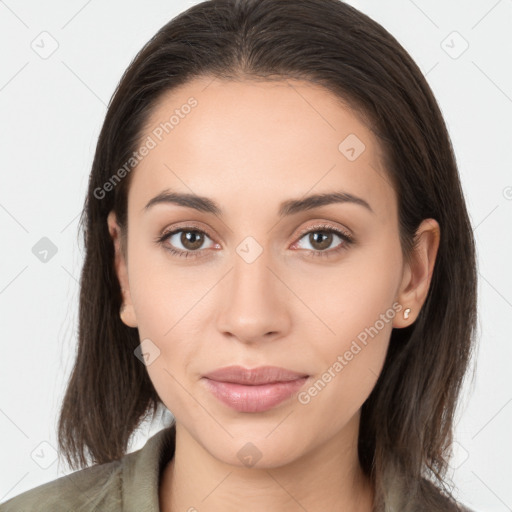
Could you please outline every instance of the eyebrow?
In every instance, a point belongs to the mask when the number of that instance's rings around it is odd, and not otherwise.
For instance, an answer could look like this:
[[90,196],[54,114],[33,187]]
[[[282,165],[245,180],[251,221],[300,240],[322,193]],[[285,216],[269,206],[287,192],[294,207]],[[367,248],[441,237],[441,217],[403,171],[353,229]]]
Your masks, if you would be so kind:
[[[346,192],[333,192],[311,195],[304,198],[287,200],[281,203],[278,212],[279,217],[283,217],[293,215],[305,211],[327,205],[339,203],[349,203],[358,205],[363,207],[375,215],[375,213],[368,202],[361,198]],[[144,208],[144,213],[157,204],[173,204],[194,209],[201,212],[210,213],[222,218],[223,211],[216,202],[209,198],[190,193],[184,193],[173,191],[166,189],[150,200]]]

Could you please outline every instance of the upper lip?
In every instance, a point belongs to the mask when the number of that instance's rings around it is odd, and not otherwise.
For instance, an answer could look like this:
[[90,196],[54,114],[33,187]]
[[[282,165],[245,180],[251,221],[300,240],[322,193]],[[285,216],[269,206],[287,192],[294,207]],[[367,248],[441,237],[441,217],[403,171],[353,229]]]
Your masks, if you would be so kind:
[[202,376],[215,381],[243,384],[246,385],[258,385],[279,382],[286,382],[296,380],[308,376],[307,374],[295,372],[284,368],[272,366],[263,366],[251,369],[245,368],[241,366],[230,366],[215,370]]

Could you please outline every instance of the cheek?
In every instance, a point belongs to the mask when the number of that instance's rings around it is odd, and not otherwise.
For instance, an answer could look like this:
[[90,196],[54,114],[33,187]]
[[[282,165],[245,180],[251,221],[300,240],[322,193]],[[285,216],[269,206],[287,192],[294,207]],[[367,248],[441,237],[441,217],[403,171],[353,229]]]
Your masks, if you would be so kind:
[[[307,322],[315,331],[316,336],[325,341],[321,344],[329,355],[338,350],[346,350],[345,346],[360,335],[362,339],[367,329],[377,324],[377,330],[383,331],[384,337],[389,336],[393,319],[396,313],[392,306],[396,299],[401,277],[401,253],[398,244],[386,242],[384,235],[380,240],[376,240],[371,246],[347,252],[346,257],[339,262],[328,267],[319,266],[308,272],[300,272],[296,269],[291,269],[289,279],[293,279],[295,292],[317,317],[319,322]],[[382,314],[385,316],[383,324]]]
[[[323,414],[333,414],[341,423],[357,411],[373,389],[384,363],[394,320],[401,307],[395,299],[401,276],[401,257],[399,248],[391,244],[382,243],[370,250],[359,251],[356,256],[348,258],[336,270],[329,269],[329,279],[317,279],[316,283],[301,281],[304,301],[315,305],[322,322],[316,322],[315,332],[310,329],[309,338],[322,340],[314,346],[314,353],[310,354],[313,360],[321,362],[316,379],[299,400],[303,405],[316,407]],[[337,405],[334,414],[333,404]]]
[[207,270],[203,270],[200,266],[188,266],[172,258],[163,247],[152,247],[141,239],[140,244],[134,243],[138,234],[134,234],[134,242],[129,259],[129,277],[131,294],[141,337],[153,337],[164,342],[170,338],[194,317],[194,311],[201,299],[212,285],[208,276],[213,277]]
[[137,312],[140,339],[157,355],[150,364],[145,367],[158,395],[165,405],[175,416],[180,418],[192,413],[195,403],[187,392],[190,388],[190,377],[194,372],[194,367],[201,349],[194,340],[198,338],[189,320],[192,311],[187,315],[188,308],[183,308],[183,300],[162,300],[165,295],[153,294],[153,300],[145,304]]
[[372,391],[382,370],[388,348],[393,319],[397,313],[393,307],[379,307],[379,305],[366,303],[366,309],[362,312],[354,306],[336,321],[331,320],[337,336],[323,337],[311,359],[317,361],[318,373],[311,379],[311,383],[297,397],[298,403],[303,407],[304,429],[315,431],[322,429],[322,435],[328,437],[343,428],[362,406]]
[[167,399],[180,395],[180,384],[184,382],[190,362],[194,360],[198,348],[191,342],[196,336],[196,326],[190,321],[196,317],[193,305],[199,306],[198,301],[206,292],[206,286],[189,270],[177,267],[157,253],[160,251],[146,251],[134,249],[129,258],[129,275],[131,296],[137,320],[139,335],[143,349],[151,353],[150,364],[146,365],[149,376],[157,392],[168,408],[175,405],[167,403]]

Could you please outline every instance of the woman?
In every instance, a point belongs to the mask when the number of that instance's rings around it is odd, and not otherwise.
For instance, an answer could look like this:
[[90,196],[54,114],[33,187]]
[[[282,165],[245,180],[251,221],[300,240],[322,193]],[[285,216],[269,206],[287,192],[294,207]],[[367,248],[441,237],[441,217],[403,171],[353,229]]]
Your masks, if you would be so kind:
[[[436,100],[415,62],[388,32],[365,15],[338,0],[212,0],[195,5],[168,23],[148,42],[125,72],[110,104],[98,142],[83,213],[86,252],[81,282],[78,354],[61,411],[59,426],[60,449],[76,472],[12,498],[0,510],[293,511],[297,510],[404,511],[464,510],[451,495],[444,478],[451,449],[453,414],[473,347],[476,312],[476,278],[474,242],[450,140]],[[161,406],[176,418],[172,425],[152,437],[141,450],[126,455],[130,438],[142,421]]]

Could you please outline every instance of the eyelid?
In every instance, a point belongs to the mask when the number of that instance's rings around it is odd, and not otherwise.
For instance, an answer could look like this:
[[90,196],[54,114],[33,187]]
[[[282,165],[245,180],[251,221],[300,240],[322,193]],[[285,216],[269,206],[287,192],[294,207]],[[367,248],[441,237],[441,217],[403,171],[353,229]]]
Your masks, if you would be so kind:
[[296,237],[300,238],[304,235],[314,230],[321,230],[321,229],[337,231],[342,233],[347,238],[351,241],[354,241],[354,237],[349,230],[345,228],[339,227],[329,223],[326,221],[319,221],[311,225],[310,225],[299,232]]
[[[349,230],[332,224],[327,221],[318,221],[312,224],[299,231],[294,237],[293,245],[297,244],[305,235],[315,231],[325,230],[337,233],[343,240],[343,246],[353,244],[355,241],[354,237]],[[174,225],[168,229],[164,229],[154,242],[162,244],[172,236],[178,232],[185,231],[191,231],[196,230],[207,235],[215,244],[215,237],[211,235],[210,230],[193,221],[185,221]],[[199,257],[206,249],[194,251],[185,251],[181,249],[167,248],[170,252],[180,253],[194,257]],[[336,251],[336,248],[324,251],[305,251],[321,255],[326,255]]]
[[[297,233],[293,238],[299,238],[315,229],[332,229],[336,231],[339,231],[352,241],[354,238],[350,231],[345,228],[342,228],[329,223],[328,221],[317,221],[317,222],[304,228]],[[184,230],[194,228],[208,235],[211,239],[215,238],[208,229],[199,224],[194,221],[184,221],[182,226],[178,224],[169,229],[164,229],[159,237],[165,236],[180,230]]]
[[168,229],[162,230],[160,237],[166,236],[176,232],[190,230],[188,231],[196,230],[204,233],[209,236],[209,238],[213,240],[215,237],[211,233],[209,229],[204,227],[202,224],[197,223],[194,221],[184,221],[183,223],[179,223],[174,225]]

